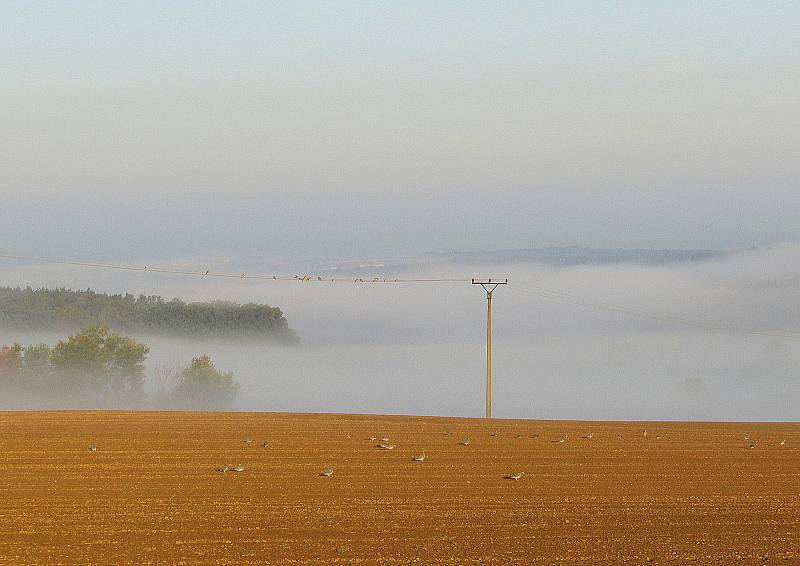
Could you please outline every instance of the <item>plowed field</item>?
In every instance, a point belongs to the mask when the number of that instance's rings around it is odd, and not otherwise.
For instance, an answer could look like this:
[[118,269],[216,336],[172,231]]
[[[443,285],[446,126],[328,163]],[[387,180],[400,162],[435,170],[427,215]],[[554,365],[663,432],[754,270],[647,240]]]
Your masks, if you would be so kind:
[[[800,424],[566,422],[520,421],[345,415],[209,413],[33,412],[0,414],[0,563],[7,564],[345,564],[476,564],[521,565],[548,563],[800,563]],[[385,436],[393,450],[375,448]],[[518,481],[503,478],[514,472],[526,472]],[[216,469],[240,465],[244,470],[221,472]],[[416,463],[411,457],[425,451],[426,460]],[[330,477],[318,476],[325,468],[336,468]]]

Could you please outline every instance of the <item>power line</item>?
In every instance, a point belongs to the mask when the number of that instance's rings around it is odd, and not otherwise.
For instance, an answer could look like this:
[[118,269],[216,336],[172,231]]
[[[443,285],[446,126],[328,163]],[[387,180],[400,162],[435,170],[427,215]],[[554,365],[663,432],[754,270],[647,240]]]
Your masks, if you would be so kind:
[[79,261],[62,259],[0,254],[0,259],[19,261],[35,262],[121,271],[132,272],[141,272],[215,278],[223,278],[247,280],[317,282],[342,283],[470,283],[470,278],[402,278],[380,277],[329,277],[315,274],[297,275],[291,275],[279,274],[271,275],[194,270],[183,270],[172,268],[155,267],[147,264],[143,266],[137,266]]
[[[18,255],[0,254],[0,259],[53,264],[131,272],[153,273],[212,278],[269,281],[330,283],[383,284],[395,283],[402,284],[418,283],[427,284],[452,283],[471,283],[472,278],[402,278],[380,277],[324,277],[320,275],[292,275],[278,274],[272,275],[193,270],[183,270],[174,268],[154,267],[149,265],[137,266]],[[800,338],[800,334],[789,332],[774,332],[739,328],[666,315],[588,298],[543,287],[539,285],[509,281],[509,288],[520,293],[588,308],[671,324],[686,326],[714,332],[734,332],[757,336],[796,339]]]

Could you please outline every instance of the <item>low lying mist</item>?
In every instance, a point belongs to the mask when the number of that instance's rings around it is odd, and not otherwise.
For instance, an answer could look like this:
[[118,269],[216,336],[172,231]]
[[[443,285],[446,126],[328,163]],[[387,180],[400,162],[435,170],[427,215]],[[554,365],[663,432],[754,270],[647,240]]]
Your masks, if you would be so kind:
[[[460,265],[413,268],[392,276],[460,277],[509,277],[511,284],[494,293],[494,415],[498,418],[720,420],[797,420],[800,392],[800,244],[771,249],[738,252],[702,262],[656,266],[624,264],[556,267],[525,263],[483,265],[466,274]],[[279,306],[301,340],[296,347],[242,340],[185,340],[152,336],[134,336],[149,346],[147,390],[156,389],[158,367],[187,364],[193,357],[208,354],[221,371],[231,372],[242,386],[234,408],[247,411],[315,411],[481,416],[484,408],[486,296],[480,288],[466,283],[431,284],[284,282],[193,278],[151,273],[122,273],[48,265],[23,266],[6,263],[0,266],[0,285],[60,286],[198,300],[222,299]],[[536,287],[699,324],[694,327],[556,300],[536,293]],[[54,342],[67,337],[62,333],[30,333],[0,328],[0,344]],[[34,399],[5,400],[3,408],[33,408]]]

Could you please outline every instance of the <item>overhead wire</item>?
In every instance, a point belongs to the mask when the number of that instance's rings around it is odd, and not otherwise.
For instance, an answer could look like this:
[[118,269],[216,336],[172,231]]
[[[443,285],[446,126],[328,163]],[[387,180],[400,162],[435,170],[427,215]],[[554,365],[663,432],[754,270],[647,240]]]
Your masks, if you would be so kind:
[[0,259],[54,264],[132,272],[141,272],[190,276],[198,276],[212,278],[224,278],[248,280],[277,281],[322,282],[373,283],[459,283],[470,282],[470,278],[408,278],[386,277],[333,277],[316,274],[294,275],[277,274],[271,275],[226,272],[182,269],[158,267],[147,264],[139,266],[92,262],[40,257],[0,254]]
[[[331,277],[319,275],[292,275],[278,274],[270,275],[170,268],[146,265],[138,266],[18,255],[0,254],[0,259],[29,262],[34,262],[130,272],[169,274],[173,275],[248,280],[335,283],[379,284],[398,283],[470,283],[472,278],[432,278],[352,277]],[[695,320],[656,313],[579,296],[529,283],[524,283],[514,280],[509,280],[508,288],[520,293],[588,308],[601,310],[671,324],[681,325],[716,332],[735,332],[758,336],[800,339],[799,333],[765,331],[739,328],[702,322]]]

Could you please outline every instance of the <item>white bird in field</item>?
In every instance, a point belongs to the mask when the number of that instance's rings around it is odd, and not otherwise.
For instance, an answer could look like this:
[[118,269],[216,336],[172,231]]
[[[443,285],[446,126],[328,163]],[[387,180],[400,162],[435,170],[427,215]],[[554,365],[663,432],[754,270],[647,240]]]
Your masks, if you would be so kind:
[[750,449],[754,449],[755,448],[755,444],[753,443],[752,442],[749,446]]
[[514,480],[515,481],[520,479],[524,476],[524,472],[518,472],[510,474],[504,476],[504,479]]
[[460,443],[461,445],[466,446],[470,444],[470,439],[468,438],[464,438]]
[[253,440],[251,439],[245,439],[244,442],[247,443],[253,443]]
[[327,468],[320,473],[319,476],[325,477],[329,477],[333,475],[335,468]]
[[784,440],[782,440],[779,444],[780,446],[784,446],[786,442],[785,438]]
[[566,435],[560,439],[556,440],[551,440],[552,443],[564,443],[567,437]]
[[218,468],[215,470],[221,473],[234,472],[243,472],[245,468],[241,465],[237,465],[239,466],[227,466],[220,468]]
[[97,448],[95,444],[93,444],[89,446],[89,451],[94,452],[98,451],[97,450]]
[[265,441],[260,444],[260,447],[265,448],[269,446],[269,443],[266,441]]
[[388,437],[384,437],[379,439],[380,441],[385,443],[390,441],[390,438]]
[[643,437],[647,438],[648,434],[647,430],[643,430]]
[[593,433],[588,433],[588,434],[581,437],[581,438],[586,439],[592,439],[593,437]]
[[423,451],[420,455],[416,455],[412,457],[412,460],[418,462],[423,462],[426,458],[425,452]]
[[370,435],[367,440],[372,441],[376,441],[379,439],[376,436],[372,435]]
[[396,447],[395,446],[391,444],[382,443],[376,446],[380,449],[383,450],[392,450]]

